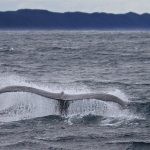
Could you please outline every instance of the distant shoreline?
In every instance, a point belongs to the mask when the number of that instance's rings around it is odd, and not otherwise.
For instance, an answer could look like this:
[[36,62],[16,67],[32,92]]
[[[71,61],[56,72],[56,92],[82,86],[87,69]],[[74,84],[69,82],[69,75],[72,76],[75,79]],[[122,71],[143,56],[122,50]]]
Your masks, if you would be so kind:
[[137,31],[142,30],[149,31],[150,29],[150,14],[146,13],[142,14],[139,14],[131,12],[123,14],[98,13],[97,12],[93,13],[73,12],[60,13],[47,11],[48,10],[26,9],[20,9],[22,10],[12,11],[6,11],[0,12],[0,30],[68,30],[86,30],[115,31],[119,30],[128,31]]

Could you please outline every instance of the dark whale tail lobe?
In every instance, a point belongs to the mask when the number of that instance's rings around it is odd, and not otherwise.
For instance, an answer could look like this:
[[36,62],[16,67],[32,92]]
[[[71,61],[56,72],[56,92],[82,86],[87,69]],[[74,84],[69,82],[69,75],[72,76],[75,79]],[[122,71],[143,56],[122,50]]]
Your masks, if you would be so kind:
[[97,94],[97,93],[80,94],[73,95],[65,94],[64,92],[58,93],[53,93],[39,89],[31,87],[23,86],[10,86],[0,89],[0,94],[4,93],[13,92],[26,92],[35,94],[48,98],[55,100],[57,100],[59,103],[60,113],[67,111],[67,110],[69,106],[69,101],[83,100],[86,99],[86,100],[95,99],[108,102],[106,101],[114,102],[118,104],[123,108],[125,108],[127,106],[127,102],[124,101],[116,96],[110,94],[104,93]]

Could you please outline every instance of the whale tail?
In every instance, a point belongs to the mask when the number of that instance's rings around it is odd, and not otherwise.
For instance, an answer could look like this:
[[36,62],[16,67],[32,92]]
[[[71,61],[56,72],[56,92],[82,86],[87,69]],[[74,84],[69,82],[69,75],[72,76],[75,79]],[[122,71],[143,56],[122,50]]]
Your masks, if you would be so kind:
[[97,99],[97,100],[114,102],[118,104],[123,108],[126,108],[128,103],[124,101],[116,96],[110,94],[104,93],[94,93],[80,94],[72,95],[63,93],[65,92],[58,93],[54,93],[50,92],[35,88],[26,86],[10,86],[0,89],[0,94],[11,92],[26,92],[35,94],[48,98],[55,100],[57,100],[59,103],[59,109],[61,114],[64,113],[66,114],[69,106],[69,101],[84,100]]

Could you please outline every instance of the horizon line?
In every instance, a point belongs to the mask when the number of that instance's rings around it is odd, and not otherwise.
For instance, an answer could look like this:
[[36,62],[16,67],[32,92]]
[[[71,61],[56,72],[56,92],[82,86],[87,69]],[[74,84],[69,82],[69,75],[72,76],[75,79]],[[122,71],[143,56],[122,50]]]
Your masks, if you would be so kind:
[[51,11],[46,9],[38,9],[26,8],[22,8],[20,9],[12,10],[8,10],[0,11],[1,12],[5,13],[6,12],[14,12],[26,10],[39,11],[46,11],[50,13],[57,13],[61,14],[70,13],[77,13],[92,14],[104,14],[119,15],[130,14],[130,13],[134,14],[139,15],[149,14],[150,16],[150,13],[147,12],[143,13],[138,13],[133,11],[129,11],[124,13],[117,13],[103,12],[97,12],[99,11],[91,12],[77,11],[69,11],[61,12],[57,11],[59,12],[55,11]]

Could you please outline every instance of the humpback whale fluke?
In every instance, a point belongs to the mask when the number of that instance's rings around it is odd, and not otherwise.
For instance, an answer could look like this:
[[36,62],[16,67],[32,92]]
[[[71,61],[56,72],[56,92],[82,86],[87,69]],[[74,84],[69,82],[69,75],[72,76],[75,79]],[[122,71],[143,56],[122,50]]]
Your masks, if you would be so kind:
[[58,93],[54,93],[39,89],[31,87],[25,86],[7,86],[7,87],[0,89],[0,94],[4,93],[13,92],[26,92],[35,94],[48,98],[55,100],[56,100],[60,103],[59,104],[60,113],[65,112],[67,112],[67,110],[69,106],[69,101],[84,100],[95,99],[103,101],[107,101],[114,102],[122,106],[124,109],[127,104],[128,103],[124,101],[116,96],[110,94],[104,93],[95,93],[79,94],[73,94],[75,95],[67,94],[63,93],[65,92]]

